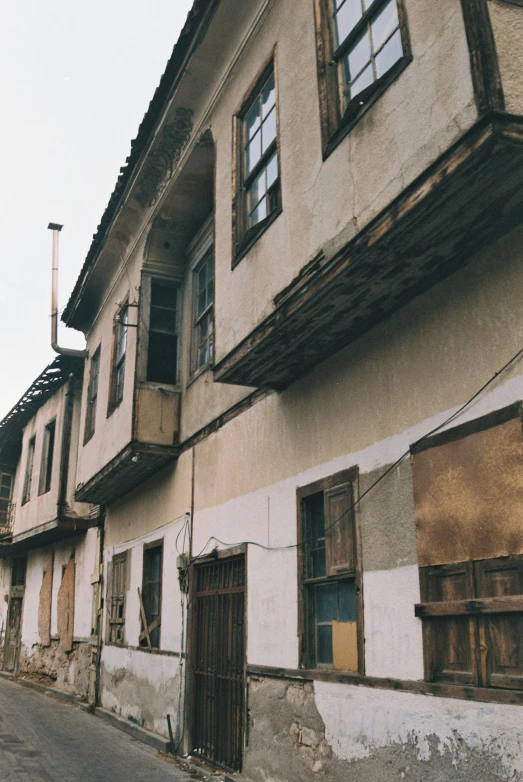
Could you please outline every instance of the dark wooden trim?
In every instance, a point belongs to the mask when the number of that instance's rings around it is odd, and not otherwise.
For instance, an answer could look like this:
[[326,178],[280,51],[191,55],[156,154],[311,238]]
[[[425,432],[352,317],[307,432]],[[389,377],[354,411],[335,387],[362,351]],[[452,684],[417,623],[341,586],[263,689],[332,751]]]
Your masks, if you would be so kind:
[[75,383],[73,374],[71,374],[68,381],[62,421],[62,433],[60,455],[59,480],[57,511],[57,516],[60,520],[66,513],[67,505],[67,487],[69,471],[69,467],[74,401],[75,395],[74,383]]
[[259,402],[272,395],[275,391],[268,389],[260,389],[251,393],[238,403],[230,408],[185,440],[179,447],[178,452],[181,454],[207,438],[235,418],[245,412]]
[[502,597],[496,597],[466,600],[421,603],[415,605],[415,616],[424,618],[461,615],[493,614],[497,613],[518,612],[523,612],[523,596],[504,596]]
[[358,478],[359,472],[358,466],[354,466],[306,485],[297,489],[297,498],[300,500],[306,497],[321,491],[326,491],[346,483],[353,483]]
[[487,0],[461,0],[461,4],[469,51],[473,87],[479,116],[493,110],[500,111],[505,109],[505,103],[494,35]]
[[310,681],[320,681],[394,691],[407,692],[423,695],[431,695],[436,697],[453,698],[469,701],[518,705],[523,705],[523,691],[498,689],[461,685],[446,684],[362,676],[354,673],[320,669],[291,669],[249,664],[247,668],[247,674],[255,676],[293,680]]
[[[253,246],[279,216],[283,210],[281,204],[269,214],[265,219],[261,221],[251,229],[252,233],[246,234],[247,241],[241,243],[233,256],[231,267],[233,269],[237,266],[242,259],[246,256]],[[280,182],[280,202],[281,200],[281,180]]]
[[514,5],[519,7],[523,7],[523,0],[494,0],[497,2],[505,4]]
[[516,418],[522,418],[523,412],[523,402],[517,402],[510,405],[449,429],[424,438],[410,446],[410,450],[413,455],[424,451],[430,448],[447,444],[505,423]]
[[[212,555],[206,554],[191,560],[191,564],[195,564],[199,565],[208,564],[219,559],[229,558],[237,556],[247,556],[248,544],[243,543],[241,544],[223,549],[216,549]],[[247,559],[246,561],[246,567],[247,565]]]

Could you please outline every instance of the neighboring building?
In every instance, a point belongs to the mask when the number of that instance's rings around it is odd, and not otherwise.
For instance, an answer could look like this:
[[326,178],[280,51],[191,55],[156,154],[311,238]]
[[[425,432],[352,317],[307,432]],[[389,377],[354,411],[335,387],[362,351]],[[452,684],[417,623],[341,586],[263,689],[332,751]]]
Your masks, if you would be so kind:
[[74,496],[83,367],[81,360],[61,356],[49,365],[0,424],[0,458],[4,464],[3,483],[10,486],[9,507],[6,512],[10,527],[0,541],[0,585],[2,601],[0,623],[3,627],[3,670],[15,673],[33,674],[55,682],[61,689],[84,697],[88,695],[92,647],[96,624],[91,615],[93,574],[97,573],[98,554],[97,549],[97,509],[91,512],[91,505],[76,502]]
[[503,0],[250,0],[197,0],[150,105],[63,315],[66,325],[85,333],[88,353],[79,419],[75,501],[104,507],[104,610],[98,691],[102,707],[165,736],[170,714],[179,752],[191,753],[257,782],[308,780],[323,772],[329,779],[523,779],[523,432],[523,327],[520,316],[523,279],[523,6]]

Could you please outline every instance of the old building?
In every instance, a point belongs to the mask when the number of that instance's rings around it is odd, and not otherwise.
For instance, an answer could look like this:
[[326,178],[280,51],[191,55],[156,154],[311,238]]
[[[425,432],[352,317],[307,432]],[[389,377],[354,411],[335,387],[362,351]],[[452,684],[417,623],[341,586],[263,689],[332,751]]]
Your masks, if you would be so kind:
[[104,620],[100,627],[99,698],[103,708],[164,735],[170,715],[177,748],[259,782],[328,779],[523,779],[523,432],[523,327],[519,316],[523,285],[523,6],[516,0],[196,0],[130,152],[62,319],[86,336],[87,352],[79,420],[74,502],[103,507]]
[[97,523],[99,510],[74,498],[83,366],[81,360],[60,356],[44,370],[0,424],[0,457],[2,464],[2,486],[5,492],[0,542],[0,629],[0,645],[3,649],[3,670],[14,673],[33,674],[55,682],[60,689],[84,697],[88,695],[94,621],[91,615],[93,584],[99,559]]

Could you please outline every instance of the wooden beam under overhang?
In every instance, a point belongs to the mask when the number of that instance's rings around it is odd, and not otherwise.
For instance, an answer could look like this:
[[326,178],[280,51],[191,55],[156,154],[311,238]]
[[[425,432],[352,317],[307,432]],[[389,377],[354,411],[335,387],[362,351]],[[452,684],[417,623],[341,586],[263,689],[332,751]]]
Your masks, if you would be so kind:
[[61,519],[55,519],[37,526],[18,534],[13,535],[10,546],[13,553],[30,549],[34,549],[57,542],[64,539],[76,536],[98,525],[98,517],[88,518],[77,518],[69,517]]
[[331,258],[321,254],[276,298],[274,311],[215,366],[214,381],[248,386],[283,389],[342,348],[367,332],[411,300],[466,264],[476,252],[501,237],[523,221],[523,117],[494,113],[482,119],[407,188],[383,211]]
[[176,459],[178,455],[178,448],[174,447],[152,445],[133,442],[128,445],[115,457],[88,481],[77,488],[75,494],[75,499],[79,502],[86,502],[108,505],[121,498]]

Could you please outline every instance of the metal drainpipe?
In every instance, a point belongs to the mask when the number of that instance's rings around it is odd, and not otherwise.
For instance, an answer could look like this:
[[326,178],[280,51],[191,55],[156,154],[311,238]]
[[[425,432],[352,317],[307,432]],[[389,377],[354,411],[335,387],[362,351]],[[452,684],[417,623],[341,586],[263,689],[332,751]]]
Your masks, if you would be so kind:
[[58,519],[61,520],[66,516],[67,502],[67,486],[69,470],[69,466],[71,439],[73,412],[75,391],[74,390],[74,375],[70,374],[69,376],[64,409],[62,432],[59,490],[58,494],[57,513]]
[[82,358],[88,358],[88,350],[78,350],[63,348],[58,345],[58,254],[59,234],[64,225],[49,223],[48,228],[53,234],[52,259],[52,297],[51,320],[51,345],[54,351],[61,355]]

